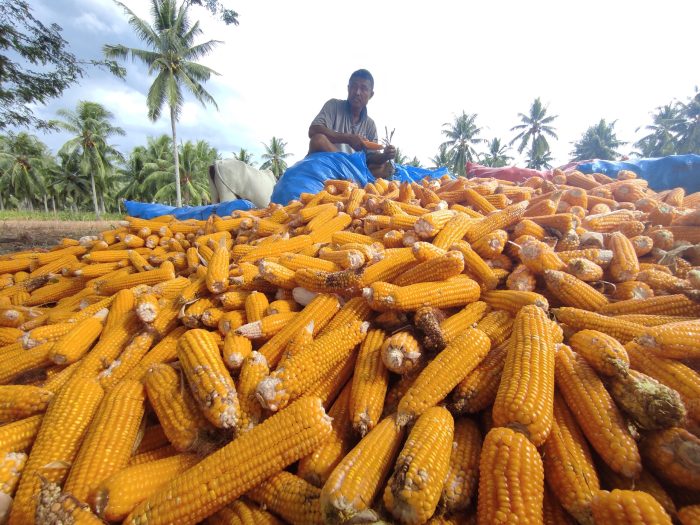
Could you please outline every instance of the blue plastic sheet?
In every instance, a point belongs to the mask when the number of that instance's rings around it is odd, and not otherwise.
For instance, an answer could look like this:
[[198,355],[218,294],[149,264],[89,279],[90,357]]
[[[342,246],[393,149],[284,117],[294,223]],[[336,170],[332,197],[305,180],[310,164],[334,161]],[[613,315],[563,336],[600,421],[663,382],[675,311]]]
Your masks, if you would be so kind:
[[237,210],[248,210],[254,208],[254,205],[248,200],[239,199],[215,204],[200,206],[187,206],[179,208],[171,206],[155,203],[146,203],[142,202],[125,200],[124,205],[129,216],[148,219],[164,215],[171,215],[180,220],[190,219],[207,220],[211,215],[226,216]]
[[[272,202],[285,205],[291,201],[299,198],[302,193],[317,193],[323,189],[325,181],[330,179],[349,180],[363,186],[376,180],[367,167],[365,154],[361,152],[349,154],[342,152],[317,152],[309,155],[288,168],[276,184],[271,197]],[[438,178],[449,173],[445,167],[433,170],[397,164],[393,180],[415,182],[427,177]]]
[[626,161],[612,161],[596,160],[576,165],[576,169],[584,173],[601,173],[614,177],[621,169],[634,171],[639,177],[648,181],[651,188],[656,191],[682,187],[689,193],[700,191],[700,155],[688,154],[686,155],[675,155],[658,158],[631,159]]

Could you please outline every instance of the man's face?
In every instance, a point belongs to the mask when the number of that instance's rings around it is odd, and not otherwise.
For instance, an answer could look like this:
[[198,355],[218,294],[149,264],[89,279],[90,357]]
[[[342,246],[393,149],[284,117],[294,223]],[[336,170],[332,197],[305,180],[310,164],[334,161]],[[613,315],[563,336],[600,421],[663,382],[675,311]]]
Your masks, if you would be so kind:
[[361,110],[365,108],[369,100],[373,95],[373,91],[371,83],[369,80],[362,78],[352,78],[349,83],[348,88],[348,101],[350,102],[352,109]]

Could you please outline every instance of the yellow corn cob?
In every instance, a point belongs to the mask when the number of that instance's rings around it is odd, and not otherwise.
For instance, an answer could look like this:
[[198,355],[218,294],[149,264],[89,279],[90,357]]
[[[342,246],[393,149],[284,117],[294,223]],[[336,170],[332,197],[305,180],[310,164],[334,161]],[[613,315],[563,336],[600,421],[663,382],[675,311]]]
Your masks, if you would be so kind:
[[642,325],[642,326],[651,327],[677,322],[688,321],[689,317],[679,316],[656,315],[650,314],[623,314],[614,316],[615,318],[626,321]]
[[372,310],[364,299],[360,297],[355,297],[348,300],[333,317],[323,329],[323,332],[334,330],[343,326],[348,323],[356,321],[368,321],[372,313]]
[[223,308],[227,310],[237,310],[245,307],[245,303],[247,299],[253,292],[238,290],[231,290],[217,296]]
[[586,523],[593,524],[590,507],[591,501],[600,487],[598,478],[591,454],[586,441],[574,418],[561,398],[557,394],[554,401],[554,420],[552,430],[542,449],[542,457],[545,475],[549,486],[565,509],[580,523]]
[[[63,483],[68,473],[66,465],[71,465],[78,452],[80,443],[103,396],[103,390],[93,378],[84,378],[76,376],[61,390],[50,405],[44,417],[25,468],[25,474],[20,482],[10,518],[9,524],[22,524],[31,522],[36,506],[36,500],[40,487],[39,473],[51,482]],[[44,468],[50,463],[61,466],[48,471]]]
[[170,261],[164,261],[159,268],[144,272],[115,277],[111,279],[106,280],[99,288],[100,293],[104,295],[110,295],[120,290],[144,284],[153,285],[175,278],[175,269],[173,265]]
[[499,346],[493,347],[486,356],[455,388],[452,395],[452,407],[459,413],[476,413],[492,405],[496,398],[502,372],[508,351],[508,342]]
[[410,432],[405,445],[399,454],[393,473],[388,482],[384,494],[384,504],[391,514],[403,524],[418,524],[425,523],[435,511],[441,495],[444,481],[448,473],[454,433],[454,421],[449,411],[441,407],[432,407],[425,411],[417,420]]
[[216,248],[207,266],[206,285],[210,292],[216,294],[224,292],[228,286],[229,268],[230,261],[229,250],[223,240]]
[[480,321],[490,308],[484,301],[476,301],[466,306],[459,312],[449,317],[440,323],[440,328],[443,338],[446,343],[450,342],[460,335],[468,328]]
[[319,381],[308,391],[307,396],[319,397],[323,403],[324,409],[328,410],[339,394],[341,390],[348,382],[353,375],[356,359],[356,354],[352,354],[341,365],[336,367],[331,373],[327,375]]
[[496,310],[489,313],[477,323],[476,327],[487,335],[491,341],[492,348],[500,345],[510,338],[513,329],[514,319],[508,312],[500,310]]
[[613,255],[609,270],[612,280],[616,282],[621,282],[634,280],[639,272],[639,262],[634,247],[629,239],[622,233],[617,231],[612,233],[609,242]]
[[[280,313],[292,312],[296,312],[300,310],[300,305],[292,299],[281,299],[270,302],[263,315],[268,315]],[[249,320],[251,319],[248,315],[247,318]]]
[[614,317],[609,316],[569,307],[556,308],[552,310],[557,321],[568,326],[577,331],[587,329],[597,330],[611,336],[624,344],[645,332],[645,327],[641,325]]
[[609,302],[607,298],[602,294],[589,285],[570,274],[554,270],[544,270],[544,278],[547,288],[566,306],[578,308],[585,310],[597,311]]
[[558,256],[564,263],[568,263],[571,260],[577,258],[582,258],[590,261],[606,269],[610,264],[614,255],[611,250],[607,250],[595,248],[585,248],[587,249],[582,249],[556,252]]
[[409,268],[414,265],[416,261],[411,248],[402,248],[397,251],[387,255],[380,261],[364,269],[361,275],[361,281],[362,285],[367,286],[374,282],[381,281],[391,281],[403,273]]
[[354,322],[336,330],[324,333],[297,354],[286,359],[284,368],[278,368],[271,375],[260,382],[257,388],[257,396],[263,406],[268,409],[274,411],[282,409],[291,401],[306,393],[315,383],[323,378],[352,355],[355,347],[364,339],[369,323]]
[[160,487],[192,466],[199,460],[195,454],[178,454],[170,457],[125,468],[114,474],[102,482],[95,493],[95,509],[99,515],[110,521],[121,521],[140,502],[154,494]]
[[423,263],[427,261],[444,255],[447,253],[447,249],[440,248],[429,242],[420,241],[414,243],[411,247],[412,253],[417,261]]
[[[527,291],[531,292],[535,290],[536,286],[536,278],[533,272],[524,265],[520,264],[511,272],[507,272],[506,286],[508,290],[521,291]],[[498,277],[492,268],[491,271],[498,283]]]
[[21,477],[28,455],[22,452],[0,452],[0,520],[6,520],[8,514],[11,507],[11,499],[15,491]]
[[680,278],[662,271],[652,269],[641,271],[637,275],[637,280],[648,285],[656,294],[673,293],[678,293],[691,288],[691,284],[688,280]]
[[493,290],[482,293],[481,299],[494,309],[504,310],[514,315],[518,313],[523,307],[530,305],[534,305],[546,311],[549,309],[549,303],[545,297],[535,292],[504,290]]
[[511,339],[498,392],[493,409],[494,424],[498,426],[510,426],[524,433],[537,446],[541,445],[546,439],[551,429],[553,413],[554,377],[554,347],[547,317],[544,311],[533,305],[522,307],[516,316]]
[[235,428],[238,424],[240,412],[238,399],[233,381],[222,361],[215,337],[210,332],[200,329],[194,329],[185,333],[178,343],[177,352],[181,364],[192,390],[193,395],[204,415],[213,425],[219,428]]
[[371,507],[390,472],[403,441],[404,431],[402,427],[397,426],[393,417],[387,417],[378,423],[341,461],[333,471],[321,490],[320,501],[321,509],[325,522],[329,524],[339,524],[355,519],[371,520],[376,515]]
[[257,321],[247,323],[235,329],[235,333],[254,340],[261,339],[268,339],[275,335],[291,322],[298,314],[297,312],[287,312],[285,313],[268,315]]
[[214,303],[212,299],[208,298],[202,298],[197,300],[185,307],[179,317],[182,323],[187,327],[194,328],[200,326],[201,318],[205,311],[210,308],[214,307]]
[[147,330],[137,333],[130,343],[126,345],[116,360],[112,361],[107,368],[98,374],[98,378],[103,389],[108,392],[110,391],[125,378],[136,367],[152,346],[156,338],[155,334]]
[[220,316],[217,327],[220,334],[224,336],[230,332],[242,326],[246,323],[245,312],[243,311],[235,311],[227,311],[222,315]]
[[515,522],[522,523],[543,523],[543,509],[544,476],[542,462],[536,448],[525,436],[508,428],[494,428],[487,434],[482,447],[479,469],[481,473],[479,481],[477,516],[477,524],[482,525],[502,524]]
[[641,462],[636,443],[631,435],[623,417],[601,381],[593,370],[582,357],[577,355],[567,345],[560,345],[557,352],[555,373],[557,386],[591,445],[612,470],[628,477],[635,477],[641,470]]
[[310,321],[314,321],[314,335],[318,333],[330,320],[338,311],[340,305],[336,296],[323,294],[319,294],[284,328],[263,345],[259,350],[265,357],[270,367],[275,367],[282,356],[286,346],[292,338],[302,328],[308,325]]
[[484,259],[490,259],[499,255],[502,253],[508,239],[508,234],[503,230],[499,229],[484,235],[471,243],[471,245],[475,252]]
[[626,525],[630,523],[641,525],[671,525],[672,521],[670,517],[659,503],[650,495],[645,492],[633,490],[622,490],[616,489],[611,492],[603,490],[598,491],[591,504],[592,513],[595,523],[603,523],[613,525]]
[[76,324],[74,328],[59,340],[55,344],[49,356],[51,360],[60,365],[72,364],[78,360],[86,353],[101,334],[108,313],[107,309],[102,309],[93,316],[86,319]]
[[676,517],[676,506],[668,493],[654,476],[648,470],[643,470],[638,478],[634,479],[630,479],[613,472],[603,463],[598,465],[601,480],[611,489],[636,490],[648,493],[653,496],[656,501],[661,504],[668,514]]
[[438,508],[441,513],[453,513],[464,512],[473,501],[478,482],[478,467],[482,441],[481,435],[478,427],[473,420],[466,419],[456,419],[454,423],[454,437],[447,476],[443,488]]
[[678,392],[682,399],[690,417],[696,420],[700,420],[700,376],[692,369],[678,361],[664,358],[654,355],[636,343],[630,341],[625,347],[629,357],[631,367],[653,378]]
[[612,298],[622,301],[630,299],[646,299],[654,296],[654,292],[648,284],[638,281],[626,281],[626,282],[615,284],[615,290],[612,295]]
[[700,439],[686,430],[678,427],[649,432],[641,444],[641,448],[645,463],[666,480],[672,482],[675,486],[697,491],[700,486],[700,475],[698,475],[697,463],[694,459],[700,449]]
[[33,523],[40,525],[50,525],[56,523],[64,523],[74,525],[100,525],[104,523],[92,513],[88,505],[80,501],[71,494],[63,493],[58,484],[42,481],[38,497],[36,512]]
[[373,329],[369,331],[359,350],[352,382],[352,390],[349,410],[353,428],[363,437],[377,424],[381,416],[388,384],[389,374],[381,359],[381,350],[386,336],[382,330]]
[[279,264],[280,264],[289,269],[295,271],[302,268],[316,269],[331,272],[342,270],[341,267],[335,263],[331,261],[294,253],[285,253],[280,256]]
[[139,431],[136,441],[139,444],[133,453],[138,454],[151,451],[168,445],[169,443],[168,439],[164,432],[163,427],[159,424],[149,426]]
[[518,221],[525,211],[529,202],[520,202],[506,207],[482,219],[476,224],[468,229],[464,239],[470,243],[473,243],[483,236],[496,230],[506,228]]
[[177,450],[171,445],[165,445],[145,452],[141,452],[131,457],[128,465],[129,467],[146,463],[170,457],[177,454]]
[[400,425],[404,425],[412,421],[427,409],[437,404],[478,365],[490,350],[490,342],[487,336],[479,330],[473,329],[468,329],[460,336],[454,340],[425,367],[400,400],[398,407],[397,421]]
[[[194,524],[217,511],[225,505],[256,486],[269,477],[310,452],[327,438],[331,430],[331,425],[318,398],[307,397],[297,401],[285,409],[215,452],[184,473],[176,477],[136,507],[125,520],[126,524],[135,525],[140,523],[163,524],[167,523]],[[218,479],[218,491],[212,492],[200,480],[205,479]]]
[[342,249],[334,250],[326,248],[322,248],[319,253],[319,257],[323,260],[332,262],[343,269],[357,269],[362,267],[367,261],[371,260],[366,257],[365,250],[351,249],[344,247]]
[[52,374],[47,373],[47,378],[41,385],[42,388],[55,394],[73,375],[80,365],[80,363],[75,363],[66,367],[54,367],[59,370]]
[[381,359],[387,369],[398,374],[405,374],[416,368],[424,357],[422,349],[420,344],[410,331],[402,331],[394,334],[386,339],[381,350]]
[[240,335],[233,331],[229,331],[226,335],[224,341],[223,354],[222,354],[224,363],[229,369],[238,370],[242,365],[244,361],[252,352],[252,344],[250,339]]
[[239,432],[245,432],[251,429],[262,421],[264,417],[262,407],[255,396],[257,386],[260,381],[269,375],[269,369],[266,361],[263,355],[258,352],[252,352],[243,362],[238,380],[238,393],[241,415],[241,421],[239,427]]
[[36,415],[30,417],[9,423],[0,426],[0,452],[23,452],[28,450],[32,445],[41,425],[43,415]]
[[479,285],[471,279],[464,276],[459,276],[454,278],[438,282],[425,282],[401,287],[380,282],[376,282],[363,290],[363,295],[370,303],[373,308],[381,309],[385,308],[406,311],[412,311],[425,306],[444,308],[462,306],[475,301],[479,298]]
[[638,314],[670,315],[696,317],[700,316],[700,306],[681,294],[658,296],[649,298],[642,301],[632,299],[609,304],[600,309],[599,313],[607,315]]
[[301,478],[283,470],[268,479],[246,494],[248,498],[262,505],[292,525],[323,525],[319,502],[320,494],[320,489],[312,485]]
[[298,466],[297,475],[319,488],[325,483],[333,470],[347,453],[351,450],[355,442],[355,437],[352,431],[352,422],[349,404],[352,384],[348,383],[344,388],[330,409],[328,414],[332,419],[333,430],[327,440],[317,449],[307,456],[301,459]]
[[700,505],[690,505],[680,509],[678,512],[678,518],[681,524],[682,525],[692,525],[700,521]]
[[128,258],[132,266],[139,272],[143,272],[152,270],[153,268],[143,256],[138,252],[134,250],[128,250]]
[[6,384],[26,372],[53,364],[48,357],[54,344],[53,342],[49,342],[40,345],[28,350],[23,349],[19,342],[16,349],[8,350],[0,354],[0,384]]
[[464,269],[464,258],[459,251],[450,251],[442,255],[426,261],[415,266],[397,277],[392,282],[398,286],[404,286],[429,281],[434,281],[438,279],[446,279],[460,274]]
[[125,467],[128,463],[145,409],[145,397],[143,385],[135,381],[123,381],[105,396],[87,432],[72,466],[64,487],[65,491],[82,501],[87,501],[99,484],[111,475]]
[[477,220],[464,213],[456,212],[448,221],[435,237],[433,241],[433,245],[439,248],[448,249],[456,242],[463,238],[471,226],[474,225]]
[[265,294],[253,291],[246,297],[245,302],[246,319],[249,323],[261,320],[265,314],[265,310],[269,307],[269,302]]
[[569,337],[569,343],[574,351],[583,357],[589,364],[593,368],[599,373],[606,376],[626,375],[629,369],[629,359],[625,350],[621,343],[609,335],[595,330],[582,330]]
[[145,385],[149,401],[155,412],[166,436],[175,449],[181,452],[200,449],[208,440],[211,433],[211,428],[198,409],[195,402],[183,381],[179,372],[164,364],[155,364],[150,367],[145,378]]
[[23,304],[26,306],[36,306],[45,304],[54,303],[61,299],[72,295],[81,291],[85,285],[85,281],[81,278],[67,278],[59,277],[57,282],[42,287],[32,292],[30,296]]
[[18,328],[10,327],[0,327],[0,346],[10,344],[16,342],[20,340],[24,334],[24,332]]
[[298,285],[295,279],[295,271],[288,268],[280,264],[270,261],[264,260],[259,263],[260,276],[275,286],[287,289],[292,289]]
[[282,522],[269,512],[256,504],[251,502],[244,498],[241,498],[226,506],[207,519],[207,524],[212,525],[281,525]]
[[528,240],[519,248],[519,255],[520,259],[533,273],[540,274],[547,270],[560,270],[564,268],[565,264],[551,248],[543,242],[535,240]]
[[27,385],[5,385],[0,387],[0,422],[6,422],[25,418],[45,411],[49,403],[54,396],[53,392],[39,387]]

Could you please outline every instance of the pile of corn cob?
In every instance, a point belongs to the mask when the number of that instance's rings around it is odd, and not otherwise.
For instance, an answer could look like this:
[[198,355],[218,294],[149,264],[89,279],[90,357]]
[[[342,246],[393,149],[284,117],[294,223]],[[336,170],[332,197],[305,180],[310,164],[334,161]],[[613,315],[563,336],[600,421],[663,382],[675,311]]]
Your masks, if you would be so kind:
[[681,189],[656,193],[629,171],[615,177],[558,171],[551,180],[532,178],[519,185],[491,179],[446,178],[410,184],[380,180],[361,189],[346,181],[328,181],[323,191],[288,204],[202,221],[127,218],[121,228],[78,240],[67,239],[50,251],[31,250],[0,257],[0,520],[15,525],[38,523],[214,524],[467,523],[700,524],[700,302],[700,193],[688,195]]

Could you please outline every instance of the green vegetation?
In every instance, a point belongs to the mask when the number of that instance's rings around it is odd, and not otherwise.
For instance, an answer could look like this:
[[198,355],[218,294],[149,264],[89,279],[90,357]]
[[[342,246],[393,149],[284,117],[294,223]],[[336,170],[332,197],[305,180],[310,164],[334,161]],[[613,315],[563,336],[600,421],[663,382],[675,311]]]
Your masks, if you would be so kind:
[[[82,212],[64,211],[50,212],[38,211],[16,210],[2,210],[0,213],[0,221],[11,220],[30,220],[53,221],[94,221],[95,217],[93,212]],[[123,213],[106,213],[101,216],[101,220],[108,221],[115,221],[123,218]]]

